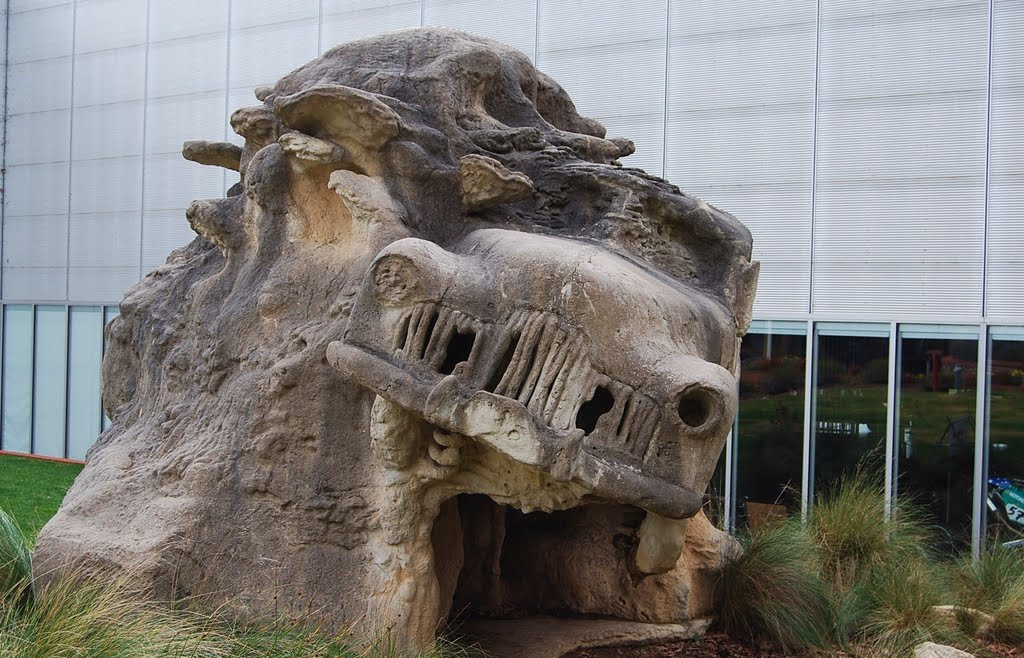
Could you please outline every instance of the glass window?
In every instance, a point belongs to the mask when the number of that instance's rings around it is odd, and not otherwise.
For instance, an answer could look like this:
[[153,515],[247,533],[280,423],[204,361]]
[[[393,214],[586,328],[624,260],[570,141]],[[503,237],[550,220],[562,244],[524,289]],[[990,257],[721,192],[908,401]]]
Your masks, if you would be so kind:
[[101,307],[71,307],[68,404],[68,458],[83,460],[86,452],[96,439],[100,431],[101,417],[101,366],[103,342],[103,313]]
[[976,328],[929,325],[901,325],[900,330],[896,441],[896,489],[900,497],[920,511],[934,529],[945,531],[951,550],[962,550],[970,546],[973,497],[974,456],[978,342]]
[[66,356],[67,310],[65,306],[42,305],[35,308],[35,365],[33,395],[33,423],[34,453],[54,457],[65,457],[65,404],[67,360]]
[[3,362],[2,446],[5,450],[30,454],[32,446],[32,381],[33,313],[31,305],[8,305],[4,307]]
[[806,323],[755,322],[741,344],[740,398],[736,435],[737,526],[758,527],[768,520],[784,515],[800,507],[799,490],[801,486],[805,389]]
[[711,523],[721,529],[726,530],[728,521],[726,517],[726,489],[727,457],[728,451],[723,449],[708,485],[704,499],[704,510]]
[[889,325],[820,323],[816,327],[816,346],[814,420],[812,429],[814,437],[814,485],[816,492],[832,484],[847,472],[868,458],[878,458],[878,463],[884,465],[889,362]]
[[1024,540],[1024,329],[991,328],[988,356],[989,388],[988,409],[989,463],[987,501],[987,521],[990,537],[1002,541]]
[[[104,327],[102,331],[102,349],[105,354],[106,348],[106,326],[115,318],[119,316],[119,306],[106,306],[104,309],[104,319],[103,323]],[[109,427],[110,421],[105,412],[102,415],[102,430],[105,430]]]

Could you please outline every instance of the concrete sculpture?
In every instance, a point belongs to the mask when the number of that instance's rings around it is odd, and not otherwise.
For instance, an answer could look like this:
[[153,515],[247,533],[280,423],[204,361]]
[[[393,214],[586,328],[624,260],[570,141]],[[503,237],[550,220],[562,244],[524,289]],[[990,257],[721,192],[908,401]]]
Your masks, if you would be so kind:
[[757,275],[748,231],[735,219],[657,178],[618,163],[633,147],[577,113],[567,93],[514,49],[448,29],[419,29],[387,34],[337,47],[256,94],[260,104],[235,111],[230,122],[245,144],[188,142],[182,151],[189,160],[239,171],[241,180],[224,198],[194,202],[186,217],[199,236],[126,293],[119,317],[109,324],[102,396],[111,420],[60,511],[39,536],[35,567],[40,575],[97,567],[133,570],[163,598],[204,593],[244,619],[305,615],[389,627],[410,648],[425,646],[452,615],[598,615],[647,622],[683,621],[709,612],[714,571],[733,544],[701,514],[702,498],[736,412],[737,343],[747,327]]

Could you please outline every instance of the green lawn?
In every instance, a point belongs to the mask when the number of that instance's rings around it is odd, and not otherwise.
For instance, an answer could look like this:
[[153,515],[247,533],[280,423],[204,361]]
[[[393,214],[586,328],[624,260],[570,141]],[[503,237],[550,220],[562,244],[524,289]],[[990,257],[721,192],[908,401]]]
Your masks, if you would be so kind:
[[57,510],[67,491],[82,469],[81,465],[5,455],[0,455],[0,508],[15,519],[30,542],[34,542],[35,536]]

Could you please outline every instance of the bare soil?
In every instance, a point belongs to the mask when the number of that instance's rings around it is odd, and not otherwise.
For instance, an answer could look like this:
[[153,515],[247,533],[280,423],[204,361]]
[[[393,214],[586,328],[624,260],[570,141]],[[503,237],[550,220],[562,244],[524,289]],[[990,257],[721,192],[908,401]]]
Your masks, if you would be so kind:
[[[840,651],[787,654],[766,646],[754,646],[734,640],[721,631],[712,631],[701,639],[688,641],[639,647],[583,649],[567,654],[562,658],[852,658],[850,654]],[[983,649],[974,654],[979,658],[1024,658],[1024,648],[998,643],[986,643]]]

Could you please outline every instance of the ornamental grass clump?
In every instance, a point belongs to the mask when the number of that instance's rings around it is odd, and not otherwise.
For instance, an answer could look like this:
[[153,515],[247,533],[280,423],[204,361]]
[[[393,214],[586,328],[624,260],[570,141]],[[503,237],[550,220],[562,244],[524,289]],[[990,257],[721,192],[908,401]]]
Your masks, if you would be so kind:
[[925,523],[913,513],[910,505],[894,503],[887,521],[884,486],[880,476],[872,474],[868,466],[862,464],[823,492],[816,500],[808,520],[807,529],[820,555],[824,578],[834,587],[840,596],[849,591],[870,567],[888,562],[923,559],[926,555],[928,531]]
[[[0,655],[4,658],[396,658],[400,654],[389,633],[359,639],[345,631],[332,631],[299,623],[282,623],[248,626],[230,626],[217,612],[205,613],[186,605],[171,605],[155,601],[132,584],[141,580],[130,575],[80,574],[78,578],[55,578],[33,594],[29,542],[13,520],[0,509]],[[468,655],[467,649],[457,643],[441,640],[420,658],[445,658]]]
[[943,566],[924,557],[904,554],[867,565],[846,593],[837,598],[837,635],[845,646],[855,648],[854,653],[861,656],[883,658],[912,655],[915,645],[928,641],[964,648],[972,648],[974,643],[970,635],[964,633],[952,617],[937,612],[936,607],[948,603],[948,590],[944,587]]
[[31,566],[31,553],[24,535],[14,520],[0,509],[0,605],[24,605],[30,596],[31,591],[29,587]]
[[[1004,547],[996,545],[988,548],[976,562],[965,556],[958,562],[953,573],[953,588],[956,594],[956,604],[966,610],[977,610],[992,616],[991,627],[986,629],[988,637],[997,641],[1024,646],[1024,550]],[[960,617],[969,632],[976,632],[977,618],[965,614]]]
[[806,532],[797,519],[790,519],[769,525],[744,538],[744,553],[725,567],[718,582],[716,595],[721,604],[720,623],[727,632],[737,638],[752,640],[766,640],[786,651],[798,651],[829,646],[831,638],[831,614],[827,588],[819,576],[820,565],[817,553]]

